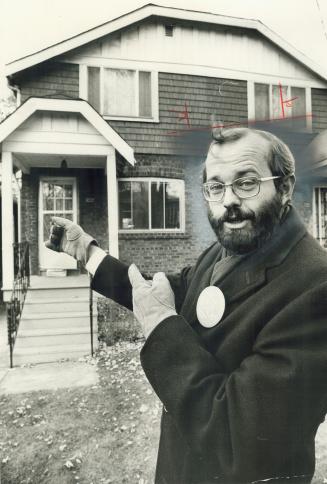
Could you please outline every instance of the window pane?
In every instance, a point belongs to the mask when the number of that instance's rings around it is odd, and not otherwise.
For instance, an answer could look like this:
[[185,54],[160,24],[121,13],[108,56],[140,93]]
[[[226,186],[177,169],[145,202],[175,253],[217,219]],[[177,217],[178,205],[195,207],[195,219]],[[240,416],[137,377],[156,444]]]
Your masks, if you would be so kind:
[[132,181],[132,211],[133,227],[131,228],[138,229],[149,229],[149,218],[148,195],[148,182],[140,182]]
[[71,185],[64,185],[64,194],[65,198],[72,198],[72,194],[73,186]]
[[261,84],[255,83],[255,120],[269,120],[269,85],[265,84]]
[[88,100],[91,105],[98,111],[100,112],[100,68],[98,67],[88,67]]
[[163,196],[164,182],[152,182],[151,185],[151,224],[152,228],[156,229],[160,228],[164,228],[164,201]]
[[292,117],[297,118],[293,121],[297,127],[306,127],[306,111],[305,92],[305,88],[293,87],[291,89],[291,97],[298,97],[292,103]]
[[72,199],[66,199],[65,202],[65,210],[67,210],[71,211],[73,209],[72,204]]
[[128,70],[104,69],[104,110],[103,114],[115,116],[136,116],[135,79],[135,71]]
[[180,207],[182,195],[182,184],[178,181],[173,181],[165,183],[165,228],[170,229],[180,229]]
[[152,117],[151,96],[151,72],[144,72],[140,71],[139,74],[139,116],[144,117]]
[[124,182],[120,181],[119,184],[119,227],[122,229],[129,229],[133,228],[132,224],[131,201],[131,182]]

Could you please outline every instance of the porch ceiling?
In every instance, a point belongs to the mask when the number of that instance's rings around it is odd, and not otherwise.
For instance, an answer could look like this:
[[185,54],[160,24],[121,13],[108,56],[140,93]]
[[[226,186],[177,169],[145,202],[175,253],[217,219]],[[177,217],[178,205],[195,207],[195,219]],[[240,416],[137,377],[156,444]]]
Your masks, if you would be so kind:
[[67,168],[85,168],[91,169],[106,168],[106,156],[76,155],[64,154],[64,146],[62,154],[51,154],[29,153],[14,153],[14,162],[17,167],[20,168],[24,167],[26,169],[38,167],[53,168],[61,168],[62,161],[65,160],[67,164]]

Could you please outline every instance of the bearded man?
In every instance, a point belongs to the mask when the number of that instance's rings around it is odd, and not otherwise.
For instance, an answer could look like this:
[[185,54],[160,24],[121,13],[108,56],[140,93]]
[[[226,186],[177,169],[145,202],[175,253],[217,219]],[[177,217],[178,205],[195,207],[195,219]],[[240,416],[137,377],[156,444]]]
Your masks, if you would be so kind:
[[288,147],[280,140],[267,132],[239,128],[219,130],[215,135],[205,162],[203,192],[207,202],[209,219],[218,240],[202,254],[195,265],[167,278],[163,273],[155,274],[152,281],[145,279],[133,264],[129,267],[104,253],[81,228],[66,220],[55,218],[54,222],[65,230],[59,247],[55,244],[55,230],[48,246],[69,253],[79,259],[88,259],[87,268],[93,275],[93,289],[133,310],[143,328],[146,340],[141,352],[141,363],[148,379],[164,406],[156,475],[156,484],[250,483],[271,479],[279,483],[309,483],[314,473],[315,461],[314,436],[327,411],[327,254],[309,234],[291,204],[294,181],[294,159]]

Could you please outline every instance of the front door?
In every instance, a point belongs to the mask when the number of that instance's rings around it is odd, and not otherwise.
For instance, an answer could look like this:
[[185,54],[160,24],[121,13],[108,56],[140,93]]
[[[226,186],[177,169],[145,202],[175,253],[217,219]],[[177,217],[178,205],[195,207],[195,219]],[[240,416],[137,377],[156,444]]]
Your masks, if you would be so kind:
[[63,253],[58,253],[46,248],[44,243],[49,237],[52,216],[60,216],[71,220],[77,223],[77,198],[76,179],[63,177],[60,178],[48,177],[40,179],[39,202],[39,264],[41,270],[52,269],[77,269],[77,263],[73,258]]

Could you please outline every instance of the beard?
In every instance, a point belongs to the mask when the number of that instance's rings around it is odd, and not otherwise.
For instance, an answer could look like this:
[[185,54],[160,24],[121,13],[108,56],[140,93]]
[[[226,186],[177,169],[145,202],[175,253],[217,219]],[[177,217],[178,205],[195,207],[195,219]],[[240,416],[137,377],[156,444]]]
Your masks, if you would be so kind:
[[[276,227],[279,225],[284,207],[279,194],[277,192],[272,200],[263,204],[258,212],[254,212],[251,210],[245,210],[236,206],[230,207],[220,219],[216,219],[209,206],[208,209],[208,219],[216,235],[218,240],[226,250],[234,254],[245,254],[258,249],[264,245],[272,236]],[[247,220],[245,227],[239,228],[229,228],[225,227],[224,222],[232,222],[237,223],[245,220]]]

